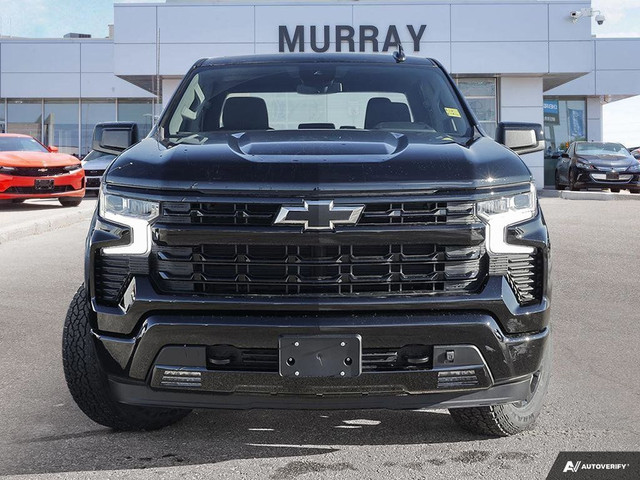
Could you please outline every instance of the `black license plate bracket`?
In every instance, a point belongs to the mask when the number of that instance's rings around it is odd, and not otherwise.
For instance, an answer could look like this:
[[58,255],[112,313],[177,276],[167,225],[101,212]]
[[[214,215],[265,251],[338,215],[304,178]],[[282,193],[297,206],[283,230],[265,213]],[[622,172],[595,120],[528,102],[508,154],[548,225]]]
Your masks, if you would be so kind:
[[279,367],[280,375],[284,377],[302,378],[315,377],[327,377],[344,378],[355,377],[361,375],[362,341],[360,335],[284,335],[279,338]]
[[53,190],[54,186],[54,180],[52,179],[36,179],[34,185],[36,190],[48,191]]
[[607,180],[619,180],[619,173],[617,172],[607,172],[606,177]]

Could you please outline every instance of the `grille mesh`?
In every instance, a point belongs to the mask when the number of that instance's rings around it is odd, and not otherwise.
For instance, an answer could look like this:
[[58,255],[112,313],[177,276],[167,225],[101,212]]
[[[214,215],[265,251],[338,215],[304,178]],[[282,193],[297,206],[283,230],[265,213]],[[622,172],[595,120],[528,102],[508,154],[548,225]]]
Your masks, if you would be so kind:
[[205,245],[194,247],[179,247],[153,246],[151,262],[153,276],[161,292],[175,294],[243,294],[276,295],[393,293],[463,293],[476,291],[486,274],[483,247],[451,247],[430,244],[410,245],[338,245],[334,246],[274,245]]
[[95,278],[96,298],[100,303],[112,305],[118,304],[129,280],[131,275],[130,273],[129,258],[120,256],[110,256],[96,255],[95,260]]
[[55,176],[70,173],[63,167],[17,167],[10,174],[14,176],[37,177],[50,176]]
[[[301,205],[301,202],[255,203],[196,203],[164,202],[162,208],[162,222],[172,224],[190,224],[216,226],[268,226],[272,225],[282,205]],[[361,226],[392,224],[415,225],[446,224],[464,224],[476,221],[474,204],[469,202],[360,202],[352,198],[346,205],[365,204],[363,213],[357,224]],[[335,205],[340,207],[340,202],[335,201]]]
[[490,274],[494,274],[505,275],[520,304],[527,305],[540,302],[542,298],[542,292],[543,288],[542,281],[542,256],[539,251],[529,254],[517,254],[492,256],[490,263]]
[[[242,349],[231,346],[224,346],[224,348],[209,347],[207,351],[208,365],[209,370],[226,371],[277,372],[279,368],[279,352],[277,348],[254,349]],[[388,371],[429,370],[432,366],[431,360],[421,364],[412,364],[408,358],[414,358],[415,351],[427,351],[431,355],[432,348],[424,346],[406,346],[402,348],[362,348],[362,372]]]

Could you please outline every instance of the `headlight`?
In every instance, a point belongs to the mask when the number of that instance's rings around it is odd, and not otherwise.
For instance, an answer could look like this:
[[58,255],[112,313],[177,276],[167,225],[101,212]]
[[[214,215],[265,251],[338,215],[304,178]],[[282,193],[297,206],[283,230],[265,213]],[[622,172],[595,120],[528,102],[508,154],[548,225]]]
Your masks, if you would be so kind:
[[633,165],[627,169],[628,172],[635,173],[640,173],[640,162],[634,165]]
[[99,204],[99,213],[102,218],[131,227],[131,244],[103,248],[103,254],[142,255],[149,255],[151,243],[151,231],[150,222],[159,215],[159,203],[130,198],[108,193],[101,189]]
[[0,173],[10,174],[16,170],[14,167],[12,167],[0,166]]
[[83,168],[81,164],[75,164],[77,165],[72,165],[64,167],[64,170],[68,172],[71,172],[76,171]]
[[490,253],[498,254],[519,253],[533,253],[533,247],[512,244],[506,243],[506,227],[533,218],[537,213],[537,198],[535,185],[531,184],[530,191],[525,193],[478,202],[477,207],[478,216],[487,224],[487,248]]
[[576,166],[579,168],[591,170],[596,168],[592,165],[593,164],[587,162],[578,160],[577,162],[576,160]]

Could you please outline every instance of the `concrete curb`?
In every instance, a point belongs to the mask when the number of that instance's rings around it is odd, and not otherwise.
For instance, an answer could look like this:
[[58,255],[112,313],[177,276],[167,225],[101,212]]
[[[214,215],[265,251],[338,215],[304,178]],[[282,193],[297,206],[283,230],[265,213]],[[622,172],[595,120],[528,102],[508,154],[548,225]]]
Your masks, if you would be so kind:
[[30,236],[44,233],[55,230],[84,221],[88,221],[91,217],[95,208],[95,204],[85,206],[71,207],[63,212],[44,218],[39,218],[35,220],[16,224],[5,227],[0,227],[0,244]]
[[640,201],[640,194],[602,192],[590,191],[574,191],[549,189],[545,189],[538,192],[540,198],[561,198],[567,200],[586,200],[609,201]]

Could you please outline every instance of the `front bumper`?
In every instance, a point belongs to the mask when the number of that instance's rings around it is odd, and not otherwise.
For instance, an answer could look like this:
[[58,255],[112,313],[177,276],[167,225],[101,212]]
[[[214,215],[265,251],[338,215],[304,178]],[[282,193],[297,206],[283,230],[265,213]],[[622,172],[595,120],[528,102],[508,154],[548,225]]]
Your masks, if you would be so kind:
[[[0,174],[0,199],[52,198],[69,197],[83,197],[85,193],[85,178],[83,169],[66,174],[54,176],[34,177],[16,176]],[[53,188],[50,190],[37,190],[35,187],[35,180],[53,180]]]
[[[160,314],[149,317],[135,336],[129,339],[94,333],[102,364],[109,372],[114,395],[123,403],[151,406],[234,408],[412,408],[492,405],[527,400],[531,375],[539,369],[549,338],[548,328],[534,334],[509,336],[504,334],[491,316],[480,313],[451,312],[447,314],[328,316],[264,316],[172,315]],[[351,335],[356,333],[361,336],[363,351],[417,344],[430,346],[432,358],[427,366],[363,372],[359,376],[348,378],[284,378],[276,371],[218,370],[209,360],[207,346],[228,345],[248,349],[277,350],[279,335]],[[452,360],[446,352],[455,352]],[[189,381],[175,381],[188,376]]]
[[617,171],[618,179],[607,179],[607,172],[605,171],[578,169],[576,185],[580,188],[612,188],[629,189],[635,191],[640,191],[640,174],[636,173],[618,172]]
[[93,193],[97,194],[99,192],[101,184],[104,171],[91,170],[93,171],[86,171],[86,193]]

